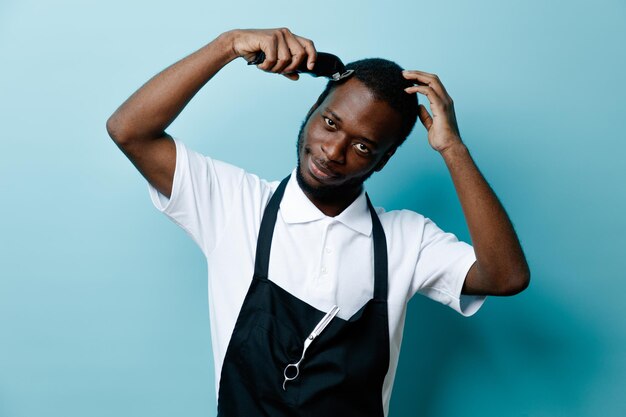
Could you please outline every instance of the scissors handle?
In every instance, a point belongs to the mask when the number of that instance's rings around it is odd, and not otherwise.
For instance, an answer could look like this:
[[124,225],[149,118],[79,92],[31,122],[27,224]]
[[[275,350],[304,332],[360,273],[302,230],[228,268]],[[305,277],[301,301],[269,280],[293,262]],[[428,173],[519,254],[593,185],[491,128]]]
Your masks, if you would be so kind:
[[[299,374],[299,367],[300,361],[296,363],[287,365],[284,370],[284,375],[286,380],[292,380],[296,378]],[[288,370],[293,367],[294,368],[295,368],[294,372],[296,372],[291,376],[289,375],[290,371]]]
[[[299,368],[300,364],[304,358],[304,353],[306,350],[306,345],[305,348],[299,361],[295,363],[288,364],[284,369],[283,375],[284,374],[283,390],[286,390],[286,382],[291,381],[295,379],[299,376]],[[292,375],[294,376],[288,376],[289,370],[291,367],[295,368],[295,374]]]

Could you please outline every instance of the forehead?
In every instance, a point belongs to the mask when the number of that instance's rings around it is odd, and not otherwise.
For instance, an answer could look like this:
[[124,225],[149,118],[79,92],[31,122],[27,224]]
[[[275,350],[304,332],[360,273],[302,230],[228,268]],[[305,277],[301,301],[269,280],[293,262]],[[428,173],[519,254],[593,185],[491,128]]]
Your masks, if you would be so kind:
[[359,80],[353,77],[333,89],[320,106],[321,111],[330,110],[341,119],[340,123],[342,128],[356,135],[381,142],[397,140],[401,124],[401,116],[389,104],[384,101],[377,99],[369,88]]

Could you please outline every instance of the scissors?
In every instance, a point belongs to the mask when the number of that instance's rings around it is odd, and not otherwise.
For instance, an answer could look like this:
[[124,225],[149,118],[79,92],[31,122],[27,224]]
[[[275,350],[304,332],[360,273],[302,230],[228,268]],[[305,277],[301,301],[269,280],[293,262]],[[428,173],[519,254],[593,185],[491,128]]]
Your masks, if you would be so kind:
[[[287,381],[291,381],[297,378],[299,374],[299,368],[300,364],[304,358],[306,350],[315,339],[327,326],[339,311],[339,307],[335,305],[321,320],[310,334],[305,340],[301,358],[295,363],[288,364],[284,370],[284,375],[283,390],[287,390],[285,386]],[[287,375],[290,373],[294,374],[291,376]],[[293,366],[294,370],[290,370]]]

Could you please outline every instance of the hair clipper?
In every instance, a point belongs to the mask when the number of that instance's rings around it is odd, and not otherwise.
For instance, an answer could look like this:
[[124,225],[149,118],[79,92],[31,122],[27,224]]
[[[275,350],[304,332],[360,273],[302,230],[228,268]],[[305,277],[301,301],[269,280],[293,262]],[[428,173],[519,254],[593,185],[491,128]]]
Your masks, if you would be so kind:
[[[305,60],[293,73],[304,73],[309,74],[315,77],[326,77],[333,81],[338,81],[349,77],[355,70],[347,70],[341,60],[336,56],[332,54],[318,51],[316,61],[312,70],[309,70]],[[258,65],[264,62],[265,58],[265,53],[260,50],[252,61],[248,62],[248,65]]]

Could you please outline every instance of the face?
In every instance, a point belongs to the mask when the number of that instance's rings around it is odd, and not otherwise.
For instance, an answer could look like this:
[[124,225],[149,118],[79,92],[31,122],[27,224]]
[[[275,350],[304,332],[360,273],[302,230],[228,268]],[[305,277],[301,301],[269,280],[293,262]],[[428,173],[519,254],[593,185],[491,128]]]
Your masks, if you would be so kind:
[[362,184],[372,173],[381,169],[394,152],[401,121],[399,114],[385,102],[376,99],[367,87],[356,78],[352,78],[333,89],[323,102],[316,107],[302,125],[298,138],[298,157],[297,178],[301,187],[309,196],[330,201],[335,196],[360,190]]

